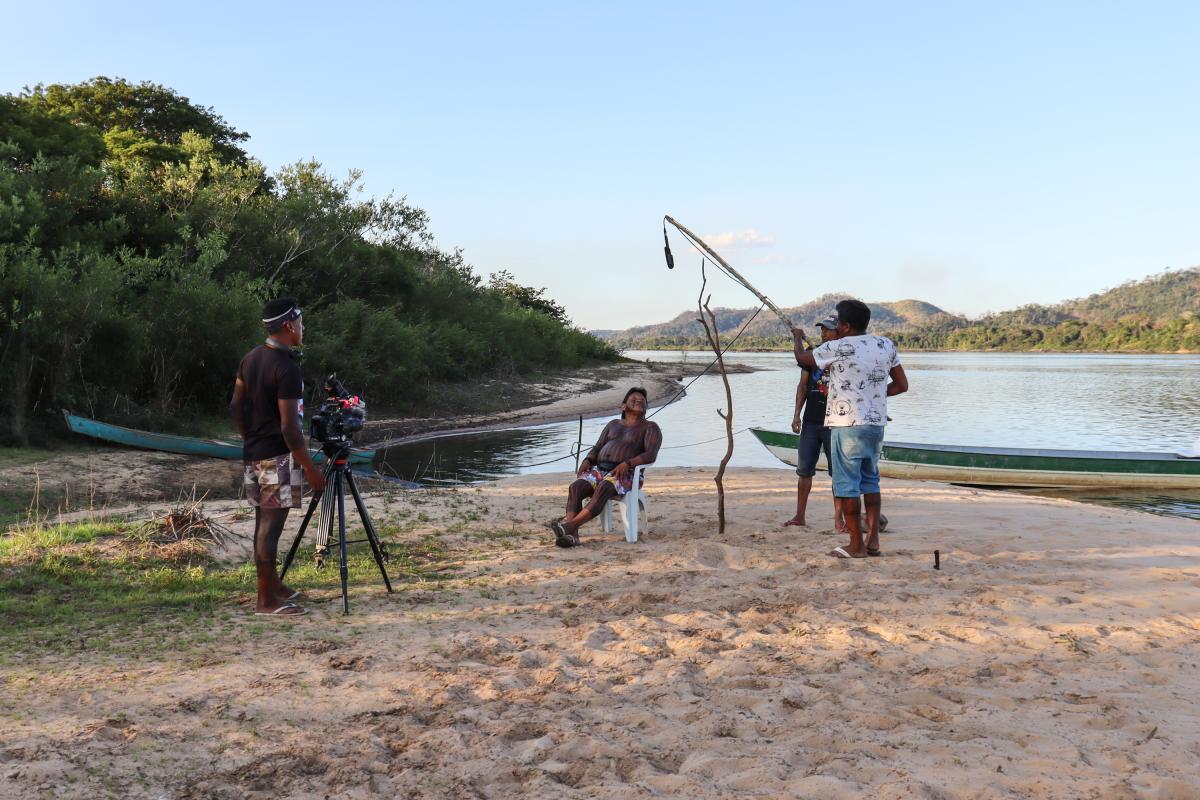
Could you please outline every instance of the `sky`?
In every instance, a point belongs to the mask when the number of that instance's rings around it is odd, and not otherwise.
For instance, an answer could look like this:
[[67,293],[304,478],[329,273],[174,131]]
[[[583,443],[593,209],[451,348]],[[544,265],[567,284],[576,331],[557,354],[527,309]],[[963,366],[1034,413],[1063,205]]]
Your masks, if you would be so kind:
[[[917,298],[965,315],[1078,297],[1162,271],[1200,265],[1200,3],[1035,2],[529,3],[87,2],[7,3],[1,24],[0,93],[39,83],[78,82],[99,75],[165,84],[252,135],[246,149],[270,168],[314,157],[336,176],[361,168],[368,195],[397,194],[427,212],[439,247],[459,250],[481,275],[508,268],[521,283],[544,288],[584,328],[619,328],[662,321],[696,305],[700,259],[677,235],[672,241],[678,268],[668,273],[662,258],[662,216],[668,213],[700,235],[780,306],[797,305],[829,291],[874,301]],[[710,283],[714,306],[757,306],[747,291],[724,280]]]

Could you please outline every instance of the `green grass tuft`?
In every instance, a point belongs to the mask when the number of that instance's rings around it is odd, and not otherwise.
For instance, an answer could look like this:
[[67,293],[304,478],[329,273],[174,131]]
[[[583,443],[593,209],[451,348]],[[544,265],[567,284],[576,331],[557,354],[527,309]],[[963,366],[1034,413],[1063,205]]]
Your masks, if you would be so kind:
[[[147,542],[143,532],[135,524],[106,522],[68,525],[26,526],[0,535],[0,663],[52,654],[99,650],[108,655],[155,659],[180,656],[229,630],[229,616],[248,614],[256,588],[254,569],[250,564],[231,566],[212,562],[198,541],[159,546]],[[453,576],[445,568],[449,553],[435,536],[388,544],[388,571],[395,589],[441,583]],[[340,577],[334,552],[322,571],[314,567],[311,547],[304,547],[286,578],[289,586],[330,598],[340,593]],[[348,567],[352,605],[355,593],[382,583],[369,547],[358,543],[348,549]],[[349,531],[348,539],[364,538],[362,532]],[[385,526],[380,532],[386,538],[396,532]]]

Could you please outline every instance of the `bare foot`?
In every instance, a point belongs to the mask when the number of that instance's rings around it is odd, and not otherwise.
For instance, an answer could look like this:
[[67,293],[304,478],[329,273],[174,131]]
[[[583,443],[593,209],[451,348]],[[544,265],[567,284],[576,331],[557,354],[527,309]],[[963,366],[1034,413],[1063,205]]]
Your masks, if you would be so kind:
[[795,526],[808,527],[803,516],[795,516],[784,523],[784,527],[791,526]]
[[294,590],[285,585],[281,587],[279,592],[275,596],[276,604],[282,604],[295,601],[302,598],[302,593],[298,590]]

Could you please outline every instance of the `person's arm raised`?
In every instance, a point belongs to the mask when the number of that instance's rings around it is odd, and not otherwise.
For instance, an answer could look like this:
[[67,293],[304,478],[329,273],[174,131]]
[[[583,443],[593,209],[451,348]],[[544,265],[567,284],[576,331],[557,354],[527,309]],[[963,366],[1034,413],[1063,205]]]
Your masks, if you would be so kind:
[[811,352],[806,347],[806,341],[804,337],[802,329],[793,327],[792,331],[794,342],[794,354],[798,365],[806,369],[810,370],[817,366],[816,362]]
[[302,429],[298,409],[298,399],[278,399],[278,404],[282,434],[295,462],[301,466],[312,492],[321,493],[325,486],[325,476],[316,466],[307,447],[307,441]]

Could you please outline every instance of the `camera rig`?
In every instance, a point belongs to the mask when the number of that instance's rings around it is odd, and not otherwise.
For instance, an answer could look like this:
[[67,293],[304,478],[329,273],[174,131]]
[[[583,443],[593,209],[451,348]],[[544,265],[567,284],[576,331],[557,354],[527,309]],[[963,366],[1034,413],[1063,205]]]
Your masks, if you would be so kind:
[[352,436],[363,428],[366,420],[367,405],[360,396],[351,394],[334,372],[325,378],[324,387],[326,397],[310,421],[310,437],[320,443],[329,456],[329,450],[349,446]]
[[[310,436],[320,443],[326,458],[325,474],[326,484],[324,492],[313,496],[299,530],[283,563],[280,578],[285,576],[296,555],[314,513],[320,508],[315,555],[318,568],[322,567],[327,556],[330,535],[336,530],[340,572],[343,613],[349,614],[347,544],[368,542],[388,592],[393,591],[385,566],[388,556],[385,546],[379,539],[351,470],[348,459],[352,436],[363,428],[366,418],[366,404],[361,397],[351,394],[335,374],[330,374],[323,383],[326,397],[310,421]],[[347,541],[346,534],[345,490],[348,487],[363,526],[366,539]]]

